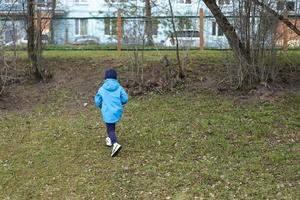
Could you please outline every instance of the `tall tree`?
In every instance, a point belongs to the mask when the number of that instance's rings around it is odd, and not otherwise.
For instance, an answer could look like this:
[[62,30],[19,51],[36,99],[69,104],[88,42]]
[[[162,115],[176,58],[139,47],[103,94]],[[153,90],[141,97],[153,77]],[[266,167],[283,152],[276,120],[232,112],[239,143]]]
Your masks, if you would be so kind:
[[35,37],[36,39],[35,32],[35,9],[34,0],[28,0],[27,5],[27,37],[28,41],[27,45],[28,57],[31,63],[31,72],[35,77],[35,78],[39,79],[41,78],[38,67],[37,60],[37,55],[35,47]]
[[[39,62],[40,62],[41,52],[41,15],[40,10],[38,14],[35,9],[36,5],[36,0],[28,0],[27,3],[27,37],[28,41],[27,46],[28,58],[30,62],[31,66],[31,70],[30,72],[36,80],[41,80],[45,81],[50,78],[51,78],[51,74],[45,70]],[[35,16],[37,16],[37,20],[35,20]]]
[[219,26],[222,30],[226,37],[237,58],[241,59],[242,62],[246,62],[246,63],[250,62],[250,56],[245,47],[239,38],[234,28],[230,23],[217,4],[215,0],[203,0],[206,5],[210,10],[214,16]]
[[[266,82],[275,79],[277,66],[276,68],[276,51],[274,51],[275,43],[272,36],[276,33],[277,20],[284,22],[292,31],[299,35],[300,31],[295,25],[290,22],[288,18],[279,14],[261,0],[247,0],[233,1],[239,3],[238,17],[239,19],[237,24],[232,25],[217,4],[215,0],[203,0],[215,18],[218,25],[225,35],[235,55],[239,62],[235,70],[237,75],[238,87],[248,86],[255,82]],[[257,9],[258,6],[262,9]],[[271,61],[267,58],[272,58]],[[238,28],[238,31],[234,28]]]
[[146,17],[145,26],[146,42],[147,45],[154,45],[153,38],[153,30],[152,17],[152,13],[151,0],[145,0],[145,11]]
[[56,0],[52,0],[51,9],[51,14],[50,19],[51,17],[50,25],[49,30],[50,28],[49,33],[50,31],[51,41],[49,42],[54,43],[54,30],[53,23],[53,19],[55,15],[56,5]]
[[180,60],[179,51],[179,43],[178,41],[177,32],[174,19],[173,7],[171,1],[172,0],[168,0],[169,7],[170,9],[171,17],[171,21],[173,32],[175,38],[176,44],[176,53],[178,69],[178,76],[181,80],[182,79],[185,77],[183,70],[182,64]]

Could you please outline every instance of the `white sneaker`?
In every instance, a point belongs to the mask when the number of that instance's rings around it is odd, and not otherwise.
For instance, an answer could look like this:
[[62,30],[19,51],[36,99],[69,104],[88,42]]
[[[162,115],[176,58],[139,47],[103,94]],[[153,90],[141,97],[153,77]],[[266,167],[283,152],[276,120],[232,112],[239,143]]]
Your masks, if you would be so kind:
[[111,140],[108,136],[106,139],[106,145],[110,147],[112,146]]
[[112,157],[117,155],[119,151],[120,151],[122,146],[120,144],[116,143],[114,143],[113,146],[111,155]]

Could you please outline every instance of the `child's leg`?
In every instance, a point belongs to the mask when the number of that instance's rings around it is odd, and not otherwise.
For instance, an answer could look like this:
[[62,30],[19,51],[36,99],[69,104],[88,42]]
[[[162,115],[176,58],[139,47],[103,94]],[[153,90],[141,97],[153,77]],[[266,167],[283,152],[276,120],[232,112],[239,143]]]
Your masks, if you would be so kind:
[[111,140],[112,144],[116,143],[117,141],[117,139],[115,131],[115,123],[106,123],[107,132],[108,136]]

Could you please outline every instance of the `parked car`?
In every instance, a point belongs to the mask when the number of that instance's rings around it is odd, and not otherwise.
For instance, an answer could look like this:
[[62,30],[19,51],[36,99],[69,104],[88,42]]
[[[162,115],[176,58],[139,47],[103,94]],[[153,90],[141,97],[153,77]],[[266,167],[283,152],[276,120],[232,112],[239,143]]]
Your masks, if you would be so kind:
[[[16,40],[18,41],[15,41],[15,45],[23,45],[27,45],[28,41],[27,36],[26,36],[22,37],[23,38]],[[49,40],[49,39],[48,35],[44,34],[42,34],[42,43],[44,44],[48,44]],[[4,45],[9,46],[10,46],[14,45],[14,42],[12,41],[9,42]]]
[[94,36],[90,36],[84,35],[83,36],[79,36],[75,37],[75,39],[73,43],[73,44],[78,45],[82,45],[95,44],[99,44],[99,38]]
[[[198,47],[200,43],[199,32],[200,31],[190,30],[185,30],[183,31],[177,31],[177,36],[179,45],[182,46],[187,46]],[[175,46],[176,44],[176,39],[174,34],[170,34],[170,35],[163,44],[166,46]]]

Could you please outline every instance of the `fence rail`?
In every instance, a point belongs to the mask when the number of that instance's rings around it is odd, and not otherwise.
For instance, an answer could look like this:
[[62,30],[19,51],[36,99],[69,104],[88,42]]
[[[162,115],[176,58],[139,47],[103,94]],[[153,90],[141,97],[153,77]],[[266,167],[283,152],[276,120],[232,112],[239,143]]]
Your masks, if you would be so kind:
[[[55,44],[59,47],[45,47],[46,50],[62,49],[83,50],[81,49],[98,50],[129,50],[135,48],[141,48],[145,49],[145,47],[140,47],[147,43],[147,35],[151,33],[153,40],[153,47],[147,49],[169,50],[173,50],[175,46],[174,36],[171,26],[171,20],[172,16],[151,16],[152,26],[151,32],[146,33],[145,24],[149,19],[144,16],[120,16],[104,17],[99,17],[95,16],[87,17],[72,17],[54,16],[53,18],[46,15],[36,16],[36,19],[42,21],[42,32],[45,38],[43,42],[47,44]],[[179,37],[180,47],[193,49],[228,49],[229,47],[226,37],[218,26],[213,16],[207,15],[200,9],[199,15],[189,16],[174,16],[177,34]],[[26,48],[26,17],[0,17],[0,43],[8,48],[15,45],[20,49]],[[300,48],[300,38],[292,33],[286,30],[287,28],[279,24],[284,30],[279,34],[287,34],[278,41],[278,47],[288,43],[289,48]],[[300,29],[300,15],[289,15],[290,19],[298,23]],[[226,17],[233,21],[238,18],[232,15]],[[64,48],[65,43],[74,46]],[[86,46],[86,44],[95,44],[96,46]]]
[[[43,17],[40,19],[47,20],[53,19],[58,20],[63,20],[82,19],[96,19],[103,20],[108,18],[112,19],[116,19],[119,17],[115,16],[111,16],[95,17],[71,17],[57,16],[52,17],[54,18],[48,17]],[[16,17],[9,16],[9,17],[6,15],[4,13],[2,17],[0,12],[0,21],[6,21],[12,19],[10,18],[14,18],[16,20],[23,20],[25,19],[24,16],[14,16]],[[197,19],[200,17],[195,15],[189,16],[181,16],[175,15],[177,16],[173,16],[174,19],[187,19],[185,18],[192,19]],[[143,16],[122,16],[121,18],[125,20],[128,19],[147,19],[147,17]],[[172,16],[151,16],[151,18],[156,19],[168,19],[172,18]],[[288,18],[293,19],[300,19],[300,15],[288,15]],[[224,15],[229,19],[237,19],[240,17],[233,15]],[[205,15],[204,18],[207,19],[215,19],[214,16],[209,15]],[[256,17],[257,18],[261,16],[256,15],[258,16],[250,16],[250,18]]]

